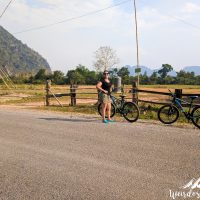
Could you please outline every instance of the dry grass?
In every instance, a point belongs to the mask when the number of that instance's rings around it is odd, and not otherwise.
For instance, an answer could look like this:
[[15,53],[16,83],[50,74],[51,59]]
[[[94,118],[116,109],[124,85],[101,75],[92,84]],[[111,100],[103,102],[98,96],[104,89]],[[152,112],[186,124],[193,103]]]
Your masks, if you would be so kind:
[[[40,102],[44,103],[45,91],[45,85],[38,85],[22,84],[20,85],[16,85],[17,89],[9,90],[3,85],[0,85],[0,104],[6,104],[10,103],[14,104]],[[175,85],[150,85],[146,86],[140,85],[140,89],[150,90],[162,92],[168,92],[168,89],[171,89],[173,92],[175,88],[179,89],[182,88],[184,93],[190,94],[199,93],[200,95],[200,86]],[[97,92],[95,86],[83,86],[83,85],[78,87],[77,92],[77,103],[80,104],[84,103],[87,104],[92,104],[96,103],[97,96]],[[164,101],[169,100],[169,97],[162,95],[150,94],[140,93],[139,96],[140,99],[151,101]],[[62,86],[52,85],[51,90],[54,93],[69,93],[70,91],[70,87],[71,86],[67,85]],[[58,99],[64,104],[69,105],[70,101],[70,97],[62,97]],[[130,86],[125,86],[125,93],[127,96],[127,98],[131,98],[131,93],[129,93],[131,86],[129,85]],[[58,104],[55,99],[51,99],[51,103],[54,105]],[[96,93],[94,94],[79,94],[81,93]]]

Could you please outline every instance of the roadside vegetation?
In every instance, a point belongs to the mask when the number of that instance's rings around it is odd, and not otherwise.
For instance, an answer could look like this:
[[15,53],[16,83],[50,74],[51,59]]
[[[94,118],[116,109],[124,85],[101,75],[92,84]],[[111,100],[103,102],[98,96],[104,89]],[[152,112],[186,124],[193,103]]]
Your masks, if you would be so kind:
[[[16,84],[44,84],[47,79],[51,79],[53,84],[58,85],[72,84],[87,85],[95,85],[102,76],[101,72],[97,72],[89,69],[82,65],[78,65],[74,70],[70,70],[65,74],[61,71],[55,71],[50,74],[44,69],[39,70],[35,75],[29,74],[29,73],[17,75],[11,77],[12,81]],[[140,84],[143,85],[196,85],[200,85],[200,76],[195,74],[194,72],[186,72],[182,70],[178,72],[176,77],[168,75],[171,70],[172,72],[173,67],[167,64],[163,64],[161,69],[153,73],[151,76],[147,76],[147,73],[141,74],[140,77]],[[113,68],[110,72],[110,76],[112,80],[117,76],[122,77],[122,83],[126,85],[130,85],[133,81],[137,80],[135,76],[131,76],[129,71],[127,67],[120,68]],[[4,83],[3,82],[0,78],[0,83]]]

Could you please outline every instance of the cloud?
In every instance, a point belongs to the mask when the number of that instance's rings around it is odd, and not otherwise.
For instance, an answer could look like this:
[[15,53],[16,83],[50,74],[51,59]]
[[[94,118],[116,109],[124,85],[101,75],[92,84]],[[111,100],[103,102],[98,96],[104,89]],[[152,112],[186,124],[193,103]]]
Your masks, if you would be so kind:
[[[135,30],[133,10],[133,2],[131,1],[123,6],[115,7],[100,13],[65,23],[39,30],[16,35],[15,36],[47,58],[53,70],[62,70],[65,72],[70,68],[75,66],[80,63],[92,68],[93,58],[93,52],[97,50],[100,46],[111,46],[117,53],[121,61],[120,65],[132,64],[133,66],[136,62],[135,41]],[[168,63],[177,66],[189,65],[194,61],[198,62],[199,58],[196,54],[191,54],[191,50],[185,47],[183,41],[188,41],[188,35],[194,35],[193,30],[188,28],[186,24],[181,23],[167,15],[168,12],[175,15],[184,16],[185,14],[180,11],[184,2],[184,7],[188,11],[192,7],[194,12],[194,6],[189,5],[185,0],[177,0],[175,3],[171,0],[160,3],[155,2],[153,5],[149,0],[147,4],[139,4],[138,9],[139,34],[140,44],[140,54],[142,64],[150,66],[161,66],[163,60],[168,59]],[[1,20],[1,24],[9,31],[13,33],[31,28],[53,23],[81,15],[113,5],[113,0],[75,0],[71,1],[61,0],[17,0],[12,3],[5,15]],[[196,40],[200,36],[197,34],[193,37],[191,37],[189,45],[192,46],[195,52],[199,52],[198,46]],[[188,56],[183,59],[178,59],[182,53],[186,54],[188,51]],[[5,1],[0,1],[0,8],[5,7]],[[175,50],[178,45],[179,51]],[[173,9],[169,10],[172,6],[174,5]],[[190,16],[190,20],[195,19]],[[117,0],[116,3],[122,0]],[[196,20],[200,20],[198,17]]]
[[185,4],[183,8],[182,7],[182,12],[187,13],[196,13],[200,11],[200,5],[194,3],[188,2],[186,3]]

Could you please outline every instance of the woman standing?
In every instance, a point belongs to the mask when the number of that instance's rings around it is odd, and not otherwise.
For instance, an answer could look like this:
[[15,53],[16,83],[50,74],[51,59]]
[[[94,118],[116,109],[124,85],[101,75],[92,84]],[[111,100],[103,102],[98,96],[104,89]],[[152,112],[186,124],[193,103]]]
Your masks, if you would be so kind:
[[[110,118],[111,110],[111,102],[110,95],[112,83],[111,82],[109,79],[109,73],[106,69],[103,73],[103,78],[97,83],[96,87],[100,92],[100,100],[102,104],[102,111],[103,123],[115,122]],[[106,119],[106,110],[107,112],[108,119]]]

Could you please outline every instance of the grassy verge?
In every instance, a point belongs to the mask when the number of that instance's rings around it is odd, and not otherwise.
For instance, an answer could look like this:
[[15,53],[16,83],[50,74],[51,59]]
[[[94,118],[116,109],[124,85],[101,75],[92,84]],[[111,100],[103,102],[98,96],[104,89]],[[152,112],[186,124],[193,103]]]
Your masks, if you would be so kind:
[[[158,111],[162,105],[146,104],[143,103],[139,105],[140,109],[140,117],[141,119],[152,120],[158,120]],[[180,115],[178,121],[180,123],[188,123],[188,121],[185,117],[183,113],[180,112]],[[185,108],[186,110],[188,109],[186,108]]]

